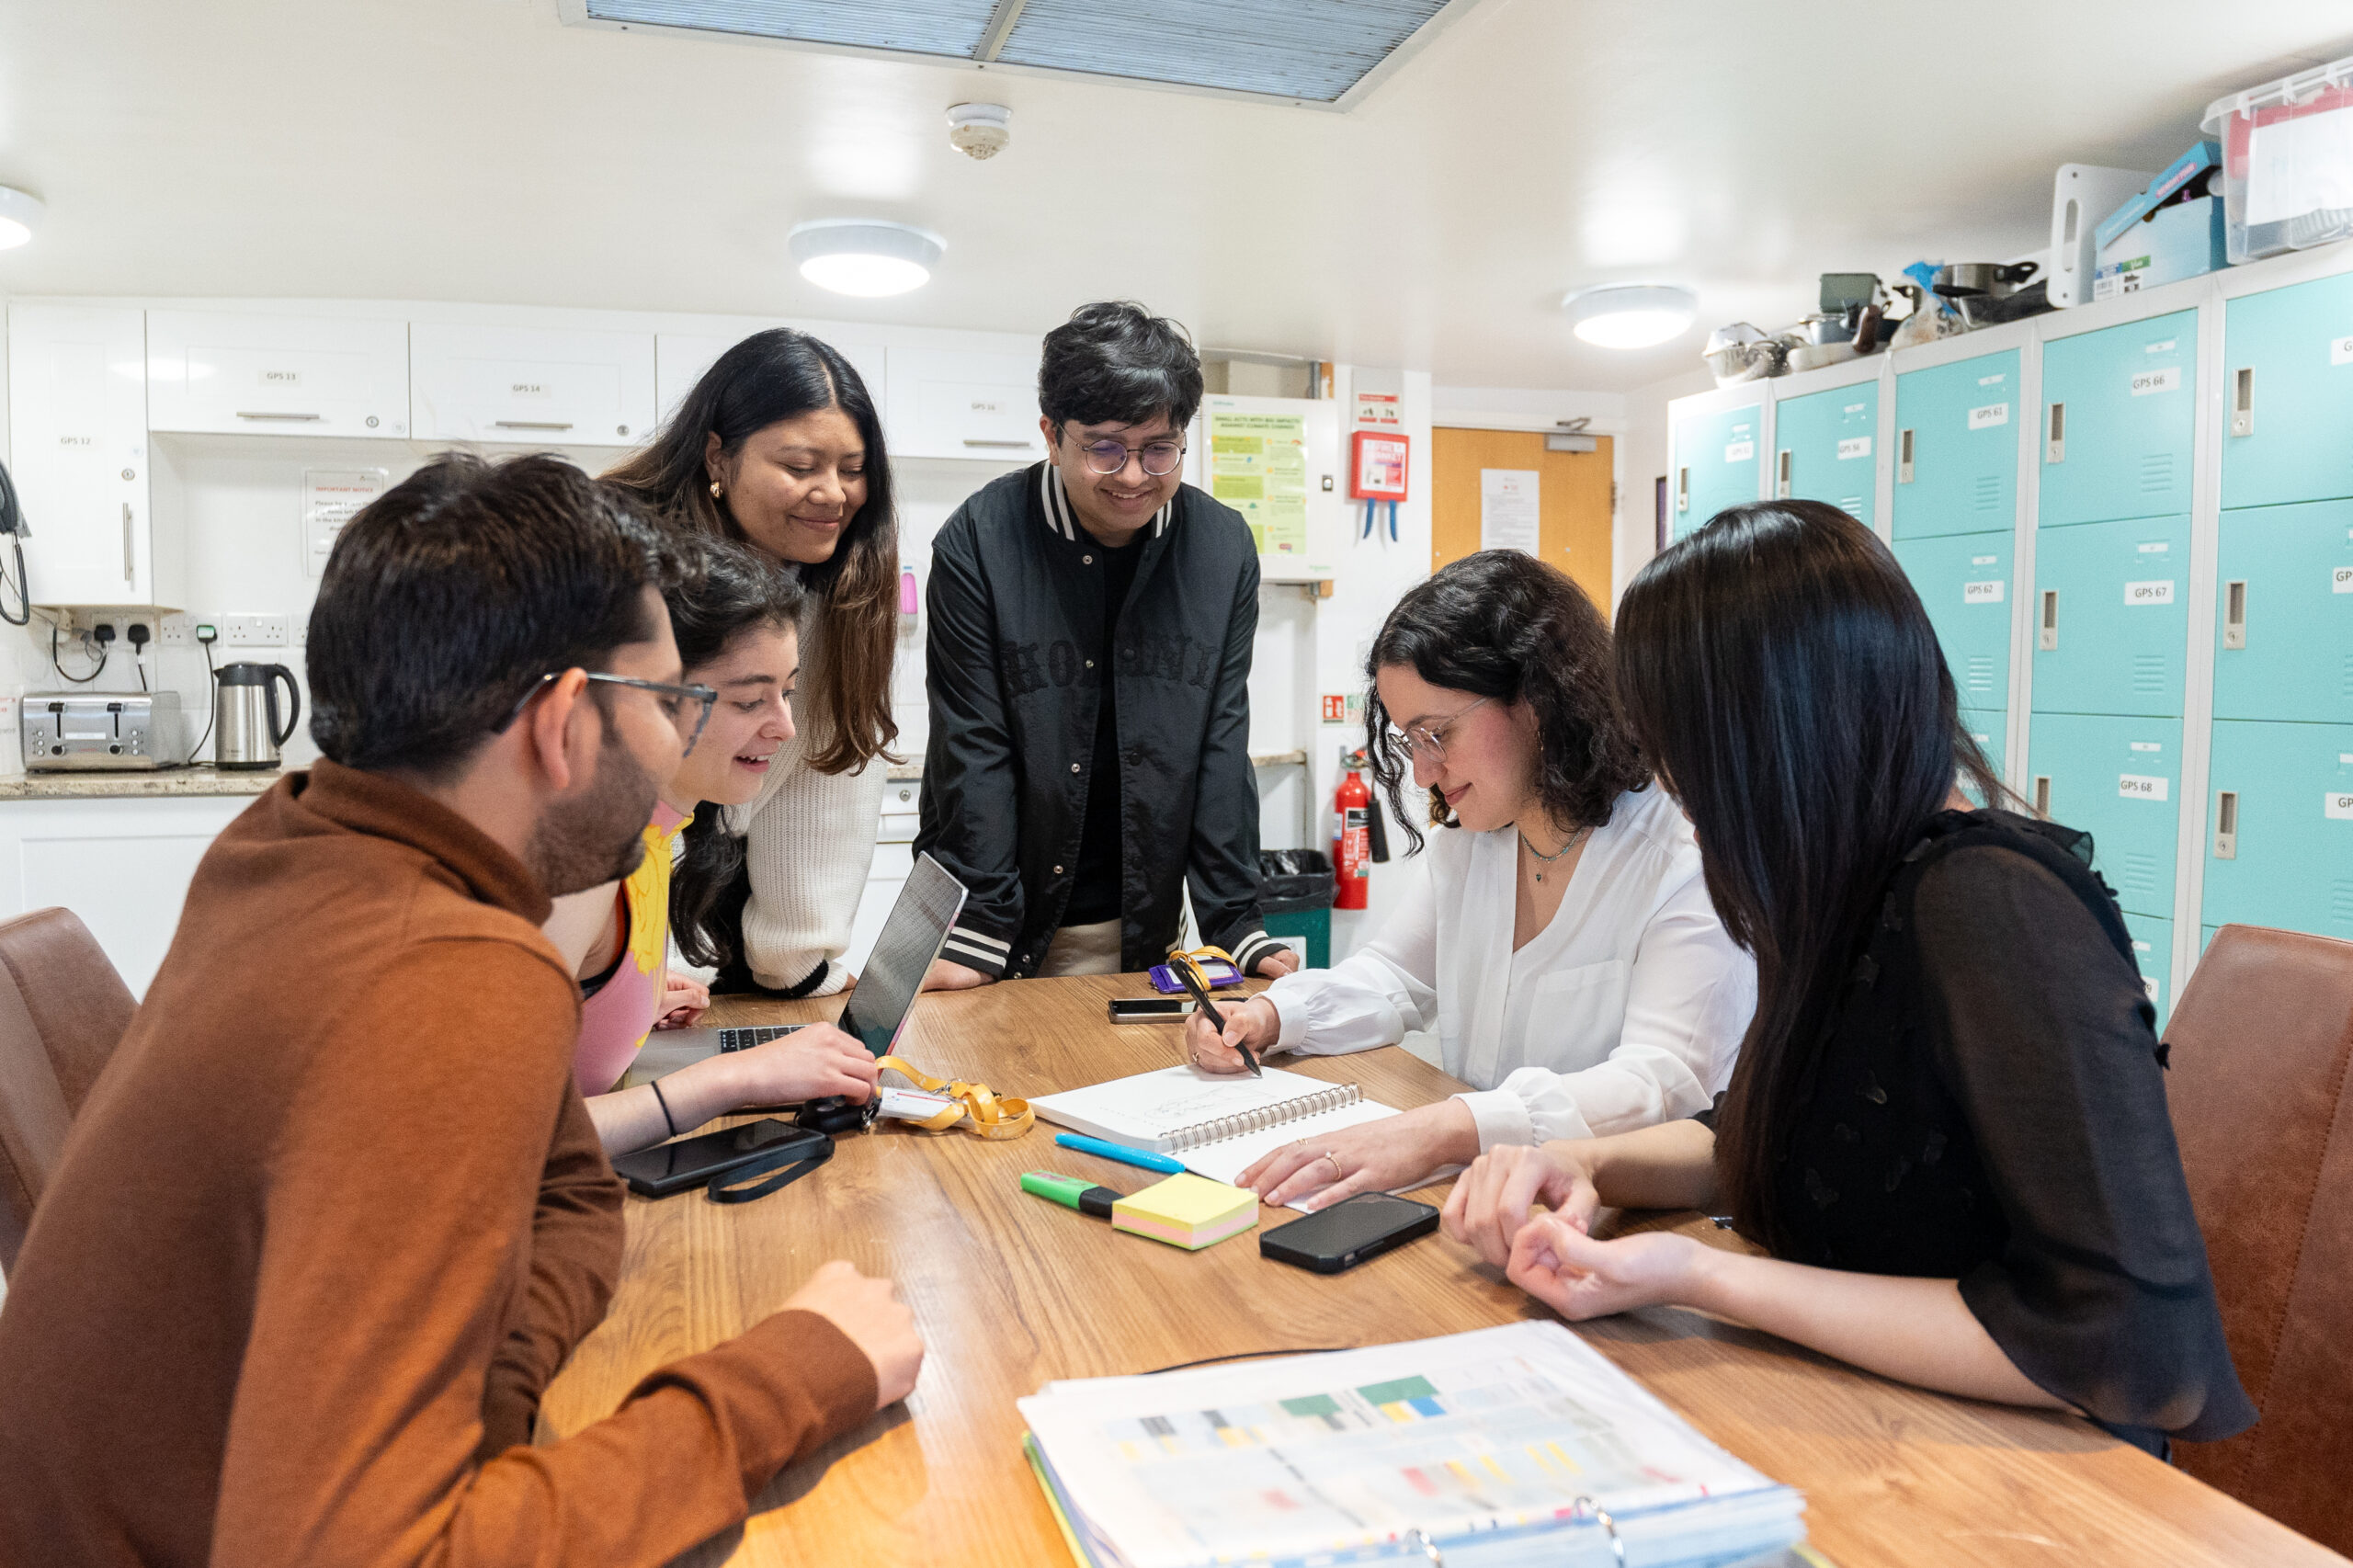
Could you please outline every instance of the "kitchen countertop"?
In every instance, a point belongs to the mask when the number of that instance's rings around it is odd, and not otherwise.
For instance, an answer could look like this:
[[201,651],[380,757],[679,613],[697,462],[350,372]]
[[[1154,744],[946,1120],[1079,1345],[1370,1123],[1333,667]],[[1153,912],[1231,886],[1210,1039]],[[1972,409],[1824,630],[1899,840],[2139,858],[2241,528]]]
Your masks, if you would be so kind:
[[187,797],[251,797],[264,793],[280,776],[279,770],[223,772],[209,766],[142,771],[89,772],[68,771],[0,775],[0,801],[21,800]]

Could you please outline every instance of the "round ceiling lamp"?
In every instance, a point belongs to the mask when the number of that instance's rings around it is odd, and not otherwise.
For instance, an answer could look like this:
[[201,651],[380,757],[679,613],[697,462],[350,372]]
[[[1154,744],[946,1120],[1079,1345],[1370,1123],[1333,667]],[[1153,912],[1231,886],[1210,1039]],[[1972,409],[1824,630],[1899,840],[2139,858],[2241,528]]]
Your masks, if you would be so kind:
[[1663,344],[1688,331],[1696,316],[1697,298],[1691,290],[1679,286],[1654,284],[1605,285],[1570,294],[1562,301],[1577,338],[1606,349],[1637,349]]
[[925,285],[947,246],[938,233],[908,224],[876,220],[828,219],[801,222],[789,233],[789,248],[804,278],[828,290],[855,297],[874,298],[901,294]]
[[42,200],[26,192],[13,187],[0,187],[0,249],[13,248],[28,243],[46,210]]

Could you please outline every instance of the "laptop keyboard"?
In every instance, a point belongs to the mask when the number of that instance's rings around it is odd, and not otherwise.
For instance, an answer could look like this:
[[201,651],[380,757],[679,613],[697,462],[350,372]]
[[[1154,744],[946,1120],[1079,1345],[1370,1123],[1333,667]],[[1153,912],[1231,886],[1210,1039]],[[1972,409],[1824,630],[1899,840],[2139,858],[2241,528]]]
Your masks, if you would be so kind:
[[781,1037],[806,1026],[795,1024],[779,1026],[754,1026],[723,1028],[718,1030],[719,1048],[722,1052],[743,1051]]

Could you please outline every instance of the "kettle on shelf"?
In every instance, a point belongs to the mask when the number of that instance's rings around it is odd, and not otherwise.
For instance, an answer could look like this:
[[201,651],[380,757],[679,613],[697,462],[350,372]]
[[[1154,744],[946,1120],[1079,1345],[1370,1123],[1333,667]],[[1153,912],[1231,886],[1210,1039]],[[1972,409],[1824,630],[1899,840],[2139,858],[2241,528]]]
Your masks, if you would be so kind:
[[[284,665],[239,662],[222,666],[216,676],[213,753],[214,767],[225,770],[267,770],[280,766],[281,747],[292,733],[301,710],[300,689],[291,670]],[[285,683],[289,710],[281,720],[276,683]]]

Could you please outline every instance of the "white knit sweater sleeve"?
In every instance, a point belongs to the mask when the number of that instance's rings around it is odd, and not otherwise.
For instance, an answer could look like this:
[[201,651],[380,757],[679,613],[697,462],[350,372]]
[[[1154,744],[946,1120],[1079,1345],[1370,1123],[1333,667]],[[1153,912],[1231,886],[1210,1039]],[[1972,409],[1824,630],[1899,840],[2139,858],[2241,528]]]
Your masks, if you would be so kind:
[[858,771],[828,776],[813,770],[804,760],[809,725],[804,702],[817,627],[813,614],[801,626],[802,681],[791,699],[797,733],[778,751],[764,792],[750,804],[729,811],[729,828],[745,833],[751,896],[745,912],[743,935],[746,963],[762,986],[781,990],[799,985],[824,961],[834,967],[812,995],[835,994],[847,977],[840,965],[871,866],[890,763],[878,756]]

